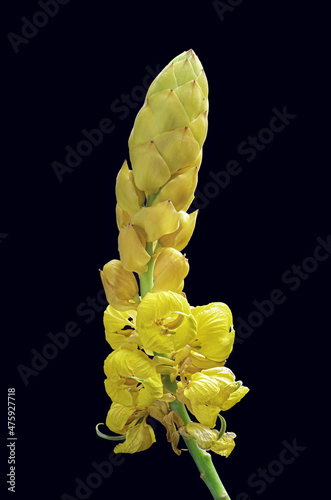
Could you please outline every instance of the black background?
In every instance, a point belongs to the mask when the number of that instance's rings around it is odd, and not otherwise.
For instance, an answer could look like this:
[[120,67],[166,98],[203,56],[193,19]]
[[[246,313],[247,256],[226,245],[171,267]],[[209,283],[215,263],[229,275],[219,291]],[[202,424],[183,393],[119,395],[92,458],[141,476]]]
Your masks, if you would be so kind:
[[[257,309],[253,302],[267,300],[275,289],[282,290],[284,301],[235,348],[227,364],[251,390],[244,400],[226,414],[228,430],[237,433],[236,448],[228,459],[216,456],[213,460],[233,500],[264,498],[312,498],[321,485],[320,471],[325,437],[322,419],[328,386],[322,352],[327,351],[330,259],[320,262],[316,271],[289,283],[284,276],[293,277],[292,267],[313,256],[320,237],[325,241],[330,233],[326,144],[328,113],[325,100],[327,65],[325,50],[326,40],[322,8],[298,2],[244,0],[220,18],[212,2],[135,3],[86,2],[70,1],[15,53],[7,33],[22,34],[23,16],[30,20],[41,9],[37,2],[15,2],[2,2],[3,88],[1,195],[0,257],[1,261],[3,362],[2,481],[7,471],[5,400],[8,386],[16,388],[16,498],[59,499],[66,493],[77,499],[77,478],[85,482],[94,469],[92,463],[107,460],[114,445],[95,436],[95,423],[104,421],[110,402],[103,388],[103,362],[110,349],[104,338],[102,319],[103,304],[98,269],[118,255],[114,187],[116,175],[128,153],[127,142],[136,114],[143,102],[131,98],[132,109],[126,105],[126,117],[110,108],[123,93],[138,95],[148,67],[159,70],[181,51],[193,48],[203,63],[210,86],[210,122],[197,189],[202,195],[196,230],[185,251],[191,267],[184,289],[192,306],[221,300],[231,306],[236,324]],[[155,426],[157,443],[141,454],[126,457],[100,485],[92,490],[89,498],[171,497],[184,495],[205,498],[209,495],[187,453],[179,457],[172,452],[160,425]],[[76,147],[83,138],[82,130],[96,129],[103,118],[111,119],[115,128],[69,173],[64,173],[60,183],[51,165],[55,161],[65,164],[66,146]],[[32,348],[41,353],[50,340],[48,334],[61,332],[69,322],[76,322],[79,333],[40,370],[30,374],[25,383],[17,368],[20,364],[31,369]],[[296,117],[250,162],[238,150],[238,145],[268,126],[275,109],[284,110]],[[224,171],[229,160],[237,160],[242,169],[222,190],[210,185],[212,172]],[[302,448],[293,463],[279,467],[276,462],[285,444],[295,442]],[[268,479],[253,486],[252,475],[269,468]]]

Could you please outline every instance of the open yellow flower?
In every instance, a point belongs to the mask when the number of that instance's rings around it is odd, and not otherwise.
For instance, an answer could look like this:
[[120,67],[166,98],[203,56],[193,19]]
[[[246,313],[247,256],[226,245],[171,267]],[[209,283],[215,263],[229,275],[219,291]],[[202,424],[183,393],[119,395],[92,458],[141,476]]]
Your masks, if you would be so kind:
[[247,387],[241,385],[241,382],[236,382],[233,372],[228,367],[220,367],[210,368],[193,374],[190,378],[187,386],[182,390],[178,392],[178,396],[183,402],[187,404],[190,410],[201,423],[211,428],[215,426],[217,417],[220,411],[224,411],[229,409],[242,399],[249,390]]
[[203,306],[198,306],[193,309],[192,313],[197,322],[197,338],[191,344],[193,348],[197,349],[199,353],[214,361],[221,362],[227,359],[232,350],[234,341],[234,335],[232,315],[231,311],[227,305],[221,302],[216,302]]
[[137,346],[133,344],[126,344],[111,353],[105,360],[104,369],[106,376],[105,385],[106,391],[113,402],[118,403],[124,406],[144,408],[152,404],[157,400],[163,398],[163,386],[160,374],[158,374],[152,360],[143,352],[137,349]]
[[191,313],[189,304],[183,296],[174,292],[168,291],[163,291],[155,293],[148,293],[142,300],[137,309],[137,314],[136,325],[139,336],[145,349],[161,353],[169,353],[177,350],[183,347],[195,337],[196,333],[196,322]]

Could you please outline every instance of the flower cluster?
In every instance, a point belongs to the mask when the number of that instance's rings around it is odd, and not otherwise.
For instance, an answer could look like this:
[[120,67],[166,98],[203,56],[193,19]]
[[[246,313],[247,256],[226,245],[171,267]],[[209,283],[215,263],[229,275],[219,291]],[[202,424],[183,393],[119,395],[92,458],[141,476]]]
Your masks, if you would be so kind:
[[[145,102],[137,116],[129,140],[130,168],[126,160],[117,176],[116,187],[119,260],[111,260],[102,269],[101,278],[109,304],[104,314],[106,339],[113,350],[105,361],[105,388],[112,402],[106,421],[107,427],[123,441],[114,448],[117,453],[133,453],[148,449],[155,441],[154,431],[147,421],[148,416],[163,424],[174,451],[179,454],[179,438],[194,439],[200,448],[228,457],[234,446],[234,433],[225,432],[225,422],[222,413],[240,401],[248,391],[225,364],[233,348],[234,334],[232,315],[228,306],[220,301],[203,306],[191,307],[183,291],[185,278],[189,271],[188,259],[182,252],[190,240],[195,227],[197,212],[187,213],[193,200],[202,156],[202,148],[207,132],[208,100],[208,83],[200,61],[191,49],[181,54],[171,61],[155,79],[148,90]],[[185,406],[196,420],[185,419],[178,409]],[[216,429],[218,416],[221,429]]]

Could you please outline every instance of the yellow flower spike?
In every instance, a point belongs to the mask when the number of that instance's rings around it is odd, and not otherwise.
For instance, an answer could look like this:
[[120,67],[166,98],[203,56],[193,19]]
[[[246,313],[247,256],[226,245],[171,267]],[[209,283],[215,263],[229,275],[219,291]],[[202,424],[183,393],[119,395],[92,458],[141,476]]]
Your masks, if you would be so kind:
[[126,438],[124,442],[116,445],[114,449],[114,453],[127,453],[131,454],[146,450],[151,447],[154,442],[156,441],[154,432],[151,426],[146,423],[146,418],[141,423],[129,428],[126,434]]
[[179,227],[179,214],[175,209],[171,201],[168,200],[163,202],[155,204],[149,207],[143,207],[134,216],[134,225],[136,225],[143,229],[147,242],[153,242],[157,240],[163,235],[174,232]]
[[153,275],[154,279],[154,285],[152,289],[152,293],[158,292],[163,290],[167,291],[167,290],[179,293],[182,291],[184,284],[184,279],[187,275],[189,271],[189,266],[188,261],[183,254],[173,248],[169,247],[163,249],[158,255],[155,262]]
[[178,350],[186,345],[191,340],[196,336],[196,323],[191,313],[189,304],[185,298],[181,295],[170,291],[162,291],[155,293],[148,293],[142,300],[137,309],[137,314],[136,327],[144,348],[155,352],[166,353],[170,353]]
[[146,243],[146,239],[141,229],[129,223],[128,226],[120,229],[118,240],[118,245],[120,256],[120,258],[124,268],[128,271],[135,272],[141,275],[147,270],[147,264],[151,257],[145,249]]
[[156,369],[152,361],[144,352],[137,350],[136,346],[125,345],[120,348],[115,350],[105,359],[104,370],[107,377],[105,381],[106,392],[112,400],[124,406],[147,407],[163,396],[163,387],[161,377],[156,371]]
[[236,438],[236,434],[231,432],[227,432],[218,440],[216,442],[211,448],[211,452],[212,451],[222,456],[228,457],[233,450],[235,446],[234,438],[235,439]]
[[116,183],[116,195],[117,201],[120,207],[124,210],[128,212],[135,213],[140,210],[143,205],[145,201],[145,197],[144,193],[137,188],[135,184],[132,170],[129,170],[129,168],[126,160],[122,166],[117,176]]
[[133,214],[124,210],[120,207],[118,203],[117,202],[115,211],[116,213],[116,221],[119,232],[122,228],[128,227],[128,224],[133,224]]
[[170,199],[177,211],[186,211],[189,207],[194,198],[193,194],[196,188],[198,176],[198,166],[193,166],[183,172],[176,172],[163,187],[160,192],[155,198],[154,203],[158,203]]
[[215,302],[204,306],[198,306],[193,309],[192,313],[197,322],[197,337],[193,345],[191,344],[193,348],[198,348],[198,352],[213,361],[221,362],[227,359],[232,351],[234,340],[233,320],[231,311],[226,304],[219,302]]
[[200,448],[205,450],[209,450],[214,444],[217,440],[219,435],[219,431],[210,429],[208,426],[194,422],[189,422],[185,427],[184,432],[193,437],[197,442]]
[[137,187],[148,195],[155,193],[170,179],[171,175],[181,169],[199,165],[201,160],[201,149],[207,133],[208,97],[208,87],[207,80],[200,61],[192,49],[179,55],[168,64],[152,83],[147,93],[145,103],[137,115],[129,141],[130,158]]
[[177,230],[172,233],[163,236],[159,238],[159,242],[162,246],[167,247],[172,247],[178,251],[182,251],[187,245],[193,233],[195,227],[198,210],[195,211],[195,212],[188,214],[182,211],[179,212],[179,226]]
[[114,259],[103,266],[103,270],[99,271],[108,302],[116,309],[123,311],[130,309],[135,309],[140,301],[138,290],[138,283],[133,273],[126,270],[118,259]]

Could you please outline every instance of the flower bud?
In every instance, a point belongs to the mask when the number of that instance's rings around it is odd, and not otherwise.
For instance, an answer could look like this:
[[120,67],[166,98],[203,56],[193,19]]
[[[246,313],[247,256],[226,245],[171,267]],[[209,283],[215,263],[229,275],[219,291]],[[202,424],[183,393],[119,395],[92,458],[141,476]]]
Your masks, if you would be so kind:
[[118,249],[119,247],[120,258],[124,268],[128,271],[135,272],[141,275],[147,270],[147,264],[151,257],[145,249],[146,245],[146,239],[141,229],[129,223],[126,227],[120,229],[118,240]]
[[128,166],[127,161],[125,161],[122,166],[117,176],[116,183],[116,195],[117,201],[120,207],[124,210],[128,212],[134,213],[138,212],[144,203],[145,199],[144,193],[137,188],[134,182],[133,173]]
[[201,160],[201,151],[207,132],[208,96],[208,86],[206,77],[200,61],[192,49],[179,55],[168,64],[152,83],[147,93],[145,102],[137,116],[129,140],[129,152],[136,186],[147,194],[156,193],[171,177],[177,170],[199,165]]
[[138,286],[137,281],[132,272],[128,272],[122,265],[121,261],[115,259],[105,264],[102,271],[100,271],[101,278],[108,302],[116,309],[120,311],[131,309],[135,309],[140,301],[138,293]]
[[162,249],[156,259],[153,272],[154,284],[152,292],[158,292],[164,290],[179,293],[183,290],[184,284],[184,279],[187,275],[189,271],[189,267],[188,260],[178,251],[170,247]]
[[147,242],[153,242],[158,240],[162,236],[166,234],[171,233],[177,229],[179,224],[179,215],[170,200],[155,204],[149,207],[142,207],[140,211],[135,214],[133,219],[135,226],[139,226],[144,232]]
[[198,177],[198,166],[194,166],[187,169],[183,172],[179,171],[172,175],[168,182],[163,187],[153,202],[156,203],[170,199],[177,211],[185,211],[188,209],[194,198],[194,192],[196,188]]
[[172,233],[167,234],[159,238],[159,243],[165,247],[172,247],[177,250],[181,251],[185,248],[189,241],[193,233],[195,226],[196,220],[198,213],[197,209],[194,213],[188,214],[182,211],[179,212],[179,225],[177,230]]

